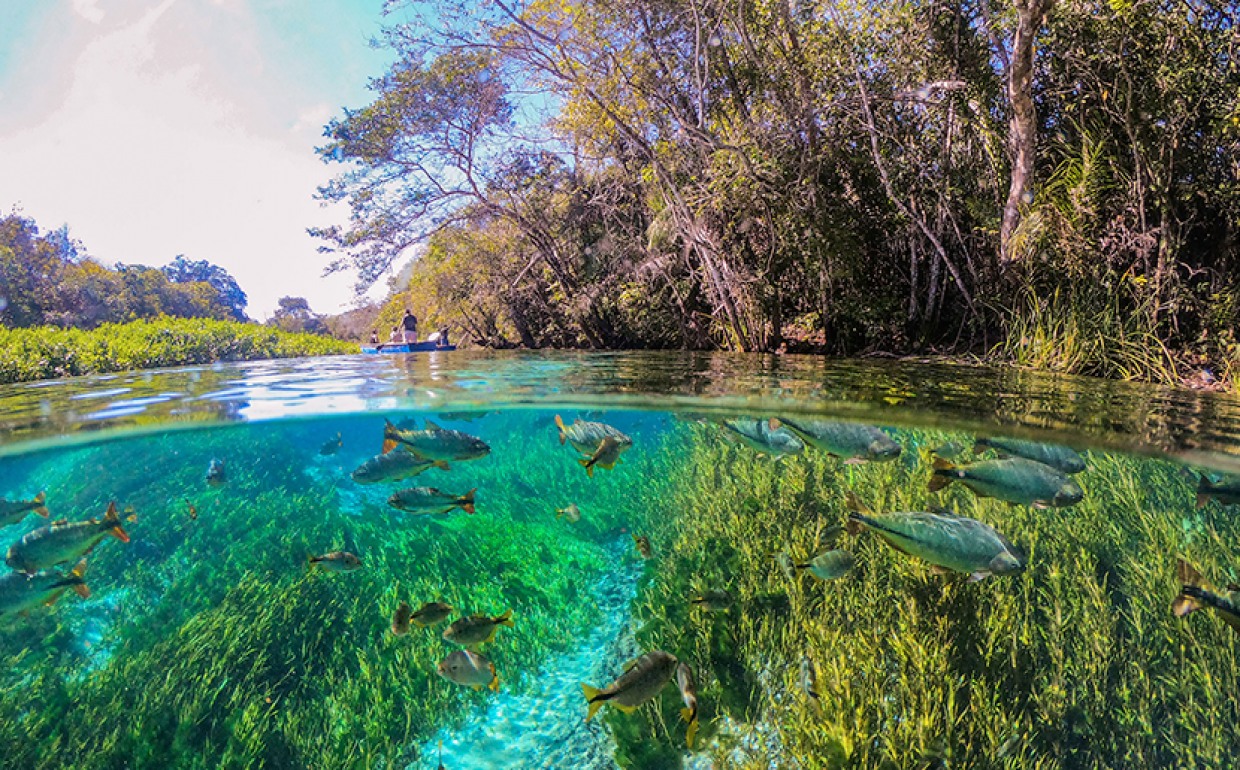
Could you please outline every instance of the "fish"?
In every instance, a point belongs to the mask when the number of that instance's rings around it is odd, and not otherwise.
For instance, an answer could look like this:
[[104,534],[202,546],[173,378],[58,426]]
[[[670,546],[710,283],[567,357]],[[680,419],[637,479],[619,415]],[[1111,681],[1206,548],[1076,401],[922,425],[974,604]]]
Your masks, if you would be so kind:
[[447,461],[428,460],[403,449],[399,449],[369,459],[351,473],[351,477],[354,482],[361,484],[372,484],[399,481],[416,476],[433,467],[446,471],[452,469]]
[[437,770],[446,770],[446,768],[443,764],[442,759],[442,740],[440,740],[438,745],[439,753],[439,764]]
[[67,589],[72,588],[81,598],[90,598],[91,593],[84,579],[86,562],[83,558],[69,574],[56,570],[44,570],[30,574],[19,572],[10,572],[0,576],[0,619],[15,615],[28,616],[30,610],[42,605],[53,605]]
[[391,630],[396,635],[405,635],[409,633],[411,629],[411,622],[412,607],[406,602],[402,600],[394,612],[391,623]]
[[1009,438],[977,438],[973,450],[974,454],[980,454],[987,449],[995,450],[1001,457],[1008,456],[1020,457],[1045,464],[1066,474],[1078,474],[1086,469],[1086,462],[1075,450],[1066,446]]
[[420,628],[425,628],[433,626],[447,619],[451,614],[454,608],[450,605],[440,602],[429,602],[424,604],[411,615],[411,621]]
[[385,420],[383,454],[389,453],[399,445],[421,458],[436,461],[464,461],[482,458],[488,455],[491,450],[490,446],[480,438],[458,431],[442,428],[430,420],[425,420],[425,430],[403,430]]
[[1183,586],[1171,604],[1173,614],[1177,617],[1183,617],[1204,607],[1211,607],[1225,623],[1240,634],[1240,585],[1229,584],[1226,591],[1220,591],[1207,582],[1198,571],[1180,557],[1177,561],[1177,575]]
[[798,683],[799,687],[809,700],[815,711],[821,713],[820,695],[817,689],[817,673],[812,658],[807,654],[801,659],[798,675]]
[[795,580],[796,574],[792,560],[786,550],[774,554],[773,558],[787,578],[791,581]]
[[196,508],[187,498],[183,501],[186,503],[188,514],[190,520],[197,521],[198,513]]
[[1006,538],[992,527],[974,519],[946,512],[905,512],[877,514],[861,503],[854,493],[848,492],[845,505],[852,511],[848,519],[848,532],[854,536],[866,529],[875,532],[896,550],[924,560],[939,568],[936,572],[949,571],[970,574],[973,582],[993,575],[1002,576],[1018,574],[1025,569],[1025,556]]
[[720,424],[725,438],[749,447],[760,453],[768,455],[776,459],[799,454],[805,449],[804,442],[785,427],[771,428],[768,420],[744,417],[724,420]]
[[679,662],[676,668],[675,676],[685,707],[681,712],[682,719],[688,723],[686,738],[688,748],[693,749],[694,740],[698,727],[698,721],[697,717],[698,709],[696,685],[692,669],[687,663]]
[[817,556],[806,563],[796,565],[797,569],[806,570],[821,580],[828,581],[839,579],[847,575],[853,568],[855,560],[851,553],[841,550],[831,550]]
[[950,441],[931,447],[926,447],[922,449],[922,456],[927,462],[935,455],[949,459],[953,459],[964,451],[963,445],[956,441]]
[[437,674],[446,680],[478,690],[486,687],[498,693],[498,678],[494,664],[484,657],[470,650],[454,650],[437,665]]
[[228,481],[227,475],[223,461],[216,459],[211,459],[205,475],[205,480],[208,485],[217,488],[225,485]]
[[1196,508],[1202,508],[1212,499],[1217,500],[1222,506],[1230,506],[1240,503],[1240,479],[1228,476],[1217,483],[1211,481],[1206,475],[1202,474],[1199,478],[1196,496]]
[[560,509],[556,509],[556,519],[566,518],[570,522],[575,523],[581,520],[581,514],[579,509],[576,504],[569,504],[566,508]]
[[848,465],[870,461],[892,461],[901,454],[901,447],[878,427],[872,425],[824,420],[816,418],[796,417],[790,420],[786,418],[772,418],[767,422],[772,431],[782,426],[786,428],[808,445],[844,460]]
[[1080,502],[1084,493],[1079,485],[1062,472],[1039,462],[1018,457],[984,460],[958,466],[942,458],[934,458],[933,473],[928,486],[929,492],[937,492],[958,479],[979,497],[991,497],[1013,504],[1029,505],[1035,508],[1068,507]]
[[643,704],[655,697],[674,675],[679,661],[671,654],[661,650],[655,650],[641,656],[627,665],[624,672],[612,684],[601,690],[585,683],[581,685],[588,705],[587,722],[606,703],[610,703],[626,713],[630,713]]
[[725,611],[732,605],[734,600],[729,591],[716,589],[707,591],[700,596],[691,600],[691,603],[713,612],[720,611]]
[[441,412],[437,414],[442,420],[449,421],[460,421],[471,422],[475,419],[479,419],[489,414],[489,411],[458,411],[456,412]]
[[627,447],[623,447],[614,437],[608,436],[603,439],[595,453],[589,459],[579,459],[578,462],[586,469],[588,477],[592,478],[593,470],[596,465],[606,469],[612,469],[619,460],[620,456]]
[[512,610],[508,609],[504,614],[492,618],[482,614],[477,614],[457,620],[450,625],[442,634],[442,638],[447,641],[465,646],[485,644],[494,640],[500,626],[513,627]]
[[475,488],[460,496],[442,492],[436,488],[416,487],[395,492],[387,500],[388,505],[403,511],[417,515],[426,515],[445,514],[458,507],[470,514],[475,513]]
[[320,448],[318,454],[321,456],[331,456],[336,454],[342,448],[342,434],[338,432],[336,437],[325,442]]
[[636,535],[632,535],[636,547],[642,559],[648,559],[652,558],[652,549],[650,541],[648,537],[644,535],[640,536]]
[[11,501],[0,497],[0,527],[8,526],[19,523],[26,518],[27,514],[32,512],[47,519],[50,514],[45,504],[46,496],[45,491],[41,491],[31,500],[17,500]]
[[[28,573],[33,573],[87,555],[109,534],[127,544],[131,539],[123,527],[114,500],[109,506],[102,520],[93,518],[86,521],[69,523],[67,519],[62,519],[27,534],[9,548],[6,555],[6,564],[12,569]],[[136,517],[130,516],[131,522]]]
[[343,551],[336,551],[319,556],[310,556],[308,562],[311,567],[317,566],[322,569],[331,572],[351,572],[362,568],[363,564],[359,557],[349,552]]
[[632,439],[618,429],[600,422],[589,422],[578,419],[570,426],[566,426],[560,416],[556,414],[555,423],[559,432],[559,440],[561,445],[568,441],[578,453],[592,456],[597,453],[604,439],[611,436],[619,445],[618,453],[626,452],[632,445]]

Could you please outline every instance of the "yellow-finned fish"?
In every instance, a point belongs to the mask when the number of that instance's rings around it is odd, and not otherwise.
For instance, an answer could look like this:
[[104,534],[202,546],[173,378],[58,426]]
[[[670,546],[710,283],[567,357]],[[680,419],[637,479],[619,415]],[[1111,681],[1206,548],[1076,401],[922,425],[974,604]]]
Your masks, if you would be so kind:
[[817,673],[813,662],[809,655],[805,654],[801,661],[798,674],[798,685],[809,700],[816,713],[821,714],[820,696],[817,686]]
[[726,611],[732,606],[734,599],[731,593],[725,590],[716,589],[707,591],[700,596],[692,599],[691,603],[712,612]]
[[1240,634],[1240,586],[1230,583],[1227,591],[1220,591],[1209,584],[1197,570],[1186,562],[1182,557],[1177,562],[1177,575],[1183,585],[1180,592],[1172,602],[1172,612],[1177,617],[1183,617],[1204,607],[1212,608],[1225,623]]
[[308,562],[311,567],[317,567],[330,572],[351,572],[362,568],[363,564],[360,558],[351,553],[343,551],[337,551],[318,556],[310,556]]
[[442,637],[447,641],[465,646],[485,644],[493,641],[500,626],[513,627],[512,610],[508,609],[504,614],[494,617],[481,614],[476,614],[453,622],[443,633]]
[[126,543],[131,539],[122,525],[114,500],[109,506],[102,520],[96,519],[71,523],[64,519],[30,532],[9,548],[6,557],[6,564],[13,569],[28,573],[34,573],[52,566],[79,558],[90,553],[108,534]]
[[493,663],[484,657],[470,650],[454,650],[437,665],[437,675],[449,681],[478,690],[486,687],[498,693],[498,677]]
[[651,544],[649,538],[644,535],[632,535],[633,540],[641,558],[646,559],[651,559],[653,554]]
[[974,519],[945,512],[904,512],[877,514],[860,502],[854,493],[848,492],[846,498],[847,507],[852,511],[848,520],[849,533],[855,535],[867,528],[881,536],[889,545],[902,552],[922,559],[943,570],[970,574],[972,580],[980,580],[993,575],[1016,575],[1024,570],[1025,558],[1006,538],[992,527]]
[[417,487],[394,492],[388,499],[388,505],[403,511],[417,515],[431,515],[447,513],[459,507],[468,514],[475,514],[475,497],[476,489],[472,489],[463,495],[458,496],[450,493],[445,493],[435,488]]
[[336,454],[342,448],[342,434],[338,432],[336,437],[325,442],[319,449],[319,455],[324,456],[331,456]]
[[771,430],[785,427],[808,445],[844,460],[848,465],[870,461],[892,461],[901,454],[901,447],[878,427],[864,424],[832,421],[806,417],[772,418],[768,423]]
[[576,504],[569,504],[566,508],[560,509],[556,509],[556,519],[566,518],[570,522],[575,523],[581,520],[581,512]]
[[440,602],[427,602],[411,615],[412,622],[420,628],[425,628],[433,626],[447,619],[454,610],[453,606]]
[[394,612],[391,624],[391,629],[394,634],[399,635],[407,635],[411,629],[411,621],[412,607],[406,602],[402,600]]
[[616,463],[620,461],[620,456],[627,447],[623,446],[613,436],[607,436],[601,442],[598,448],[590,458],[577,461],[586,469],[588,477],[592,478],[594,466],[612,470]]
[[855,560],[851,553],[841,550],[832,550],[815,557],[805,564],[796,565],[798,569],[806,570],[820,580],[827,581],[839,579],[847,575],[854,566]]
[[793,562],[786,550],[782,550],[772,556],[788,580],[795,581],[796,575]]
[[425,459],[436,461],[463,461],[481,458],[487,456],[491,450],[488,444],[480,438],[458,431],[442,428],[430,420],[426,420],[424,430],[402,430],[389,421],[385,421],[383,453],[387,453],[402,445],[409,451]]
[[416,476],[433,467],[446,471],[452,469],[447,461],[426,459],[403,449],[398,449],[387,453],[379,455],[368,460],[351,473],[351,479],[358,484],[373,484],[399,481]]
[[610,703],[626,713],[630,713],[657,695],[674,675],[678,662],[674,656],[662,650],[656,650],[645,654],[628,664],[624,673],[606,688],[601,690],[583,683],[582,688],[588,704],[587,722],[606,703]]
[[681,712],[682,719],[688,723],[686,738],[687,746],[690,750],[693,748],[694,740],[698,727],[698,709],[696,685],[691,667],[687,663],[679,662],[676,669],[676,679],[685,707]]
[[936,457],[933,462],[933,473],[927,488],[931,492],[938,492],[954,481],[959,481],[980,497],[990,497],[1013,504],[1028,505],[1035,508],[1068,507],[1080,502],[1084,494],[1082,488],[1064,473],[1042,463],[1018,457],[985,460],[957,466],[942,458]]
[[82,560],[70,573],[64,573],[58,570],[44,570],[29,575],[21,572],[10,572],[0,576],[0,620],[16,615],[27,617],[30,610],[42,605],[52,605],[70,587],[82,598],[90,598],[90,592],[84,580],[86,561]]
[[17,500],[11,501],[0,497],[0,527],[16,524],[22,521],[31,512],[45,518],[49,517],[49,511],[45,505],[46,495],[44,491],[40,491],[32,500]]
[[610,437],[616,441],[619,446],[618,452],[622,453],[632,446],[632,439],[618,429],[600,422],[589,422],[578,419],[570,426],[566,426],[561,417],[556,415],[555,422],[559,432],[559,441],[562,446],[567,440],[579,453],[592,456],[597,453],[604,439]]

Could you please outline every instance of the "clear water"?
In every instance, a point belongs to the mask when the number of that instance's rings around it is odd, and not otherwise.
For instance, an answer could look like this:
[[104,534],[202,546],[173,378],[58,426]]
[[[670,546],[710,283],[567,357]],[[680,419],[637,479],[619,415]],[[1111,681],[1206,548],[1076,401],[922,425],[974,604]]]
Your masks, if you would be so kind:
[[[1178,558],[1198,569],[1225,602],[1240,565],[1240,529],[1226,493],[1198,497],[1201,476],[1223,484],[1239,469],[1237,401],[1226,396],[968,367],[709,354],[467,354],[459,352],[228,365],[14,386],[0,391],[0,496],[13,501],[45,492],[52,519],[89,520],[116,501],[131,541],[106,538],[86,557],[87,600],[70,591],[24,616],[0,615],[0,757],[4,768],[432,768],[1223,767],[1239,756],[1236,632],[1214,607],[1177,618],[1171,606],[1182,586]],[[1048,509],[981,497],[958,482],[931,493],[933,449],[962,465],[995,456],[972,451],[975,437],[1007,435],[1071,444],[1085,460],[1079,504]],[[873,532],[841,533],[850,492],[875,512],[948,510],[995,527],[1026,563],[1022,572],[974,581],[894,549]],[[847,463],[814,447],[780,460],[728,438],[721,421],[736,416],[833,417],[881,426],[903,449],[891,462]],[[461,614],[512,611],[514,623],[479,650],[497,668],[498,691],[465,687],[436,675],[437,664],[458,647],[441,637],[446,623],[396,636],[391,616],[401,602],[445,601]],[[428,419],[487,441],[492,453],[398,482],[362,486],[349,474],[381,451],[385,423]],[[582,682],[602,689],[622,674],[626,661],[663,649],[696,671],[700,729],[691,752],[674,680],[633,714],[607,706],[588,722]],[[608,423],[634,440],[615,468],[585,473],[580,454],[558,440],[554,416]],[[392,492],[418,485],[459,495],[476,488],[476,514],[411,515],[387,505]],[[803,564],[831,548],[850,552],[855,566],[837,581],[783,572],[776,553]],[[341,574],[307,566],[309,555],[356,553],[363,568]],[[1,550],[48,522],[32,515],[0,530]],[[727,590],[732,606],[713,612],[691,602],[710,590]],[[224,462],[228,483],[209,486],[204,475],[213,459]],[[810,698],[801,672],[807,658],[817,675]],[[641,558],[632,536],[649,537],[652,558]],[[555,517],[570,502],[581,510],[580,522]],[[339,452],[320,453],[339,434]]]

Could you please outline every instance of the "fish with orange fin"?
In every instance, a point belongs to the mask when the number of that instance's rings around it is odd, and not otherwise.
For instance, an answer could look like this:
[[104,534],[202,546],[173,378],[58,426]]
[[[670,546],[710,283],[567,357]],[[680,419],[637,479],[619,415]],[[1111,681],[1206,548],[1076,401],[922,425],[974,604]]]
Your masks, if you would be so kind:
[[[108,534],[128,544],[130,538],[123,525],[114,500],[109,506],[102,520],[93,518],[86,521],[70,523],[67,519],[63,519],[29,533],[7,550],[6,563],[10,568],[31,574],[55,565],[89,554]],[[137,518],[130,515],[127,520],[133,521]]]
[[0,576],[0,619],[17,615],[24,617],[29,615],[30,610],[42,605],[53,605],[65,591],[71,588],[82,598],[89,598],[91,594],[84,580],[86,562],[83,558],[71,572],[65,573],[58,570],[43,570],[30,575],[20,572],[11,572]]
[[601,690],[583,682],[582,687],[588,705],[587,722],[605,704],[609,703],[628,714],[656,696],[675,674],[679,661],[670,653],[660,650],[655,650],[641,656],[627,665],[624,672],[612,684]]
[[632,537],[641,558],[646,559],[652,558],[653,554],[651,543],[648,537],[644,535],[634,535]]
[[566,425],[560,416],[556,414],[555,421],[559,435],[560,444],[564,445],[566,441],[572,445],[575,450],[584,455],[594,455],[599,449],[603,441],[610,436],[620,445],[619,452],[627,451],[632,445],[632,439],[621,431],[605,423],[585,421],[578,419],[571,425]]
[[45,505],[46,496],[45,492],[41,491],[32,500],[10,500],[0,497],[0,527],[16,524],[25,519],[28,513],[32,512],[45,518],[49,518],[49,512]]
[[1196,498],[1196,508],[1202,508],[1212,499],[1217,500],[1222,506],[1231,506],[1240,503],[1240,479],[1229,477],[1218,482],[1214,482],[1204,474],[1199,477]]
[[494,664],[483,656],[470,650],[455,650],[440,662],[437,667],[437,674],[446,680],[478,690],[486,687],[497,693],[499,686],[498,678]]
[[475,513],[475,488],[460,496],[443,492],[435,488],[425,487],[416,487],[395,492],[387,500],[388,505],[411,514],[420,515],[445,514],[458,507],[470,514]]
[[400,481],[416,476],[433,467],[448,471],[452,468],[447,461],[426,459],[402,448],[373,457],[354,470],[351,475],[352,480],[360,484],[371,484]]
[[411,623],[412,607],[406,602],[402,600],[394,612],[391,624],[391,630],[396,635],[407,635],[411,629]]
[[308,565],[312,568],[317,567],[329,572],[351,572],[362,568],[363,564],[360,558],[350,552],[336,551],[319,556],[311,555],[308,559]]
[[1207,582],[1199,572],[1182,558],[1177,560],[1177,575],[1182,584],[1181,590],[1172,603],[1173,614],[1177,617],[1183,617],[1204,607],[1212,608],[1227,624],[1240,634],[1240,586],[1230,582],[1226,591],[1220,591]]
[[489,643],[494,640],[500,626],[513,627],[512,610],[508,609],[505,613],[498,616],[492,617],[482,614],[477,614],[457,620],[450,625],[442,634],[442,638],[447,641],[464,646],[473,646]]
[[195,521],[197,520],[198,514],[196,507],[186,498],[185,502],[187,506],[189,518]]
[[676,679],[685,707],[681,712],[682,719],[688,723],[686,738],[688,748],[692,750],[696,733],[698,728],[698,709],[696,685],[691,667],[687,663],[679,662],[676,671]]
[[491,450],[489,445],[480,438],[458,431],[442,428],[430,420],[426,420],[424,430],[408,430],[400,428],[389,421],[385,421],[383,448],[383,454],[387,454],[400,446],[426,460],[447,462],[472,460],[487,456]]
[[324,443],[319,450],[319,455],[324,456],[331,456],[336,454],[342,447],[342,435],[339,431],[336,437]]
[[611,470],[619,460],[620,456],[627,448],[612,436],[608,436],[603,439],[595,453],[589,459],[579,459],[578,462],[586,469],[588,477],[592,478],[594,466],[596,466]]

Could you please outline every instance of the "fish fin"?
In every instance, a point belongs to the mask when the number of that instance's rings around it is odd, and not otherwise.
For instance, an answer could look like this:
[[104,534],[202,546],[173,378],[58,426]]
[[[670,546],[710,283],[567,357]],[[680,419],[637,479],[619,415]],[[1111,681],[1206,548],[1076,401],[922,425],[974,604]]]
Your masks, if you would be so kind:
[[567,435],[566,434],[566,428],[561,417],[557,414],[555,417],[555,423],[559,432],[559,442],[562,447],[566,442]]
[[937,564],[932,564],[930,568],[930,572],[935,575],[942,576],[952,574],[953,571],[947,568]]
[[[1049,509],[1051,506],[1042,501],[1033,501],[1030,506],[1035,509]],[[1018,504],[1013,501],[1008,501],[1009,507],[1013,507]],[[979,497],[984,496],[974,490]]]
[[435,461],[432,466],[438,468],[444,471],[450,471],[451,467],[449,462],[440,460],[442,461]]
[[850,490],[845,494],[845,504],[848,509],[857,513],[865,515],[871,515],[875,512],[859,500],[855,493]]
[[579,459],[578,462],[586,469],[588,477],[592,479],[594,463],[591,459]]
[[50,516],[50,512],[48,508],[44,506],[40,506],[33,509],[34,513],[42,517],[47,518]]
[[46,495],[45,491],[41,491],[33,498],[33,502],[40,504],[35,508],[34,507],[33,512],[45,518],[49,517],[50,513],[46,506],[44,504],[46,500]]
[[1230,581],[1227,585],[1227,590],[1231,592],[1240,592],[1240,585]]
[[956,478],[949,473],[955,469],[955,465],[949,461],[941,457],[935,456],[933,463],[933,474],[928,484],[928,491],[933,493],[939,491],[950,484]]
[[1206,505],[1212,496],[1214,485],[1203,473],[1200,477],[1196,495],[1196,508],[1200,509]]
[[588,711],[586,721],[590,720],[602,706],[606,699],[601,690],[584,683],[580,684],[588,704]]
[[512,611],[510,607],[501,615],[494,619],[498,625],[503,625],[509,627],[514,627],[514,623],[512,619]]
[[1209,588],[1209,584],[1205,580],[1201,574],[1183,558],[1177,558],[1177,577],[1183,584],[1194,587]]
[[126,543],[130,542],[130,537],[121,524],[115,501],[110,502],[110,503],[103,522],[110,525],[109,532],[122,542]]
[[856,465],[865,464],[868,460],[861,458],[853,457],[848,459],[843,462],[844,465]]
[[1200,602],[1184,593],[1180,592],[1172,601],[1171,608],[1174,616],[1179,617],[1183,617],[1197,610],[1201,609],[1202,606]]
[[[1183,558],[1177,558],[1177,576],[1185,588],[1209,589],[1209,585],[1200,573]],[[1174,598],[1171,607],[1173,614],[1177,617],[1183,617],[1199,609],[1203,606],[1200,601],[1183,590]]]
[[845,528],[848,534],[852,536],[857,536],[866,528],[867,523],[861,514],[854,513],[849,516],[846,522]]
[[[79,579],[84,579],[87,563],[86,559],[81,559],[69,574]],[[90,590],[84,582],[72,586],[74,591],[83,599],[89,599],[91,595]]]
[[967,582],[971,583],[980,581],[990,577],[992,573],[988,571],[977,571],[970,575]]
[[633,713],[637,710],[638,706],[627,706],[617,703],[612,704],[624,713],[629,714]]
[[474,488],[461,497],[459,501],[463,510],[465,510],[467,514],[475,514],[475,494],[478,488]]
[[478,691],[482,690],[483,686],[479,684],[477,684],[471,686],[473,690]]
[[768,420],[768,428],[773,431],[779,429],[782,424],[778,417],[777,419],[773,417]]
[[566,509],[556,509],[556,519],[557,521],[563,518],[566,514]]
[[84,582],[73,586],[73,590],[83,599],[89,599],[91,596],[91,592],[89,588]]
[[388,454],[401,444],[395,439],[389,438],[385,438],[382,448],[381,454]]
[[443,431],[443,428],[438,425],[431,420],[427,419],[425,422],[425,430],[433,432]]
[[492,691],[497,693],[499,689],[499,680],[493,663],[490,666],[493,676],[491,681],[488,686]]
[[633,668],[637,665],[639,659],[635,659],[628,661],[623,664],[623,671],[627,672]]
[[[689,724],[686,735],[687,748],[691,750],[693,749],[694,741],[698,726],[698,721],[695,715],[689,722]],[[687,709],[682,710],[686,712],[690,710],[686,708]]]
[[[51,526],[57,526],[64,525],[68,523],[68,518],[62,518],[51,522]],[[91,520],[94,521],[94,519]]]
[[973,454],[977,455],[981,454],[990,448],[984,439],[978,439],[974,444],[971,450]]

